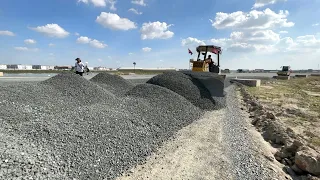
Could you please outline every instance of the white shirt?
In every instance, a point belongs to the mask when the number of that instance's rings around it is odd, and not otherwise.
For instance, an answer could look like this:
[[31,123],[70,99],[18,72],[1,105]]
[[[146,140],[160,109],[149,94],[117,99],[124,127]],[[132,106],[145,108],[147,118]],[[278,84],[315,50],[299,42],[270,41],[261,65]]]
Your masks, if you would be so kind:
[[83,63],[81,61],[78,65],[77,61],[75,64],[75,70],[78,72],[84,72],[84,67],[85,67]]

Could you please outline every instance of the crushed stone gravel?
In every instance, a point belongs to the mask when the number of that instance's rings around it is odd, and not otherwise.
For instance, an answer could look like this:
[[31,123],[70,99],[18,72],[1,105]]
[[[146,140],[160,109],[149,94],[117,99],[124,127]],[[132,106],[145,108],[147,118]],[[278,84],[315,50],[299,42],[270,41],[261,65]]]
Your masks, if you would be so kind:
[[[0,157],[0,179],[22,178],[45,179],[113,179],[137,164],[143,163],[146,157],[156,150],[162,143],[175,134],[175,132],[199,118],[202,110],[195,106],[182,96],[165,88],[151,84],[139,85],[132,89],[124,96],[115,95],[109,88],[104,88],[78,75],[71,73],[62,73],[42,82],[17,84],[4,86],[0,90],[0,109],[1,133],[5,134],[0,137],[0,152],[4,152]],[[37,164],[34,166],[26,166],[27,160],[20,155],[25,148],[23,156],[33,160]],[[195,88],[184,84],[184,88]],[[187,80],[180,83],[188,83]],[[103,76],[104,80],[109,77]]]
[[126,80],[120,76],[111,74],[109,73],[100,73],[90,79],[91,82],[94,82],[111,92],[117,95],[121,95],[125,94],[128,90],[132,89],[135,86],[131,82]]
[[200,109],[209,110],[214,110],[215,108],[215,102],[211,95],[209,90],[198,80],[187,75],[181,72],[168,72],[152,77],[149,81],[148,79],[147,83],[156,85],[164,87],[171,90],[184,97],[194,104],[196,106],[202,108]]
[[233,165],[231,172],[235,179],[256,179],[263,180],[272,179],[278,176],[272,170],[266,167],[266,160],[262,159],[257,156],[257,147],[252,140],[252,136],[249,131],[245,130],[251,125],[241,116],[240,108],[239,108],[241,104],[237,96],[236,90],[237,86],[231,85],[226,88],[226,111],[224,120],[222,125],[223,127],[223,138],[226,143],[226,152],[230,160]]
[[[18,83],[6,85],[1,85],[0,92],[0,179],[113,179],[138,164],[143,164],[146,158],[180,129],[196,120],[203,114],[202,110],[214,109],[214,105],[202,85],[199,89],[191,77],[181,73],[171,73],[156,76],[145,85],[143,80],[134,84],[140,84],[118,94],[113,90],[126,86],[126,82],[112,86],[113,76],[106,76],[100,75],[102,82],[89,81],[78,75],[70,73],[63,73],[42,82]],[[232,166],[229,170],[233,175],[234,179],[272,179],[272,172],[262,167],[262,162],[255,155],[249,133],[243,131],[244,123],[239,114],[239,110],[234,86],[226,87],[227,101],[222,97],[214,98],[226,111],[225,117],[222,121],[223,140],[226,144],[225,151],[232,162]],[[198,105],[206,99],[205,106]],[[105,82],[109,85],[101,86]]]

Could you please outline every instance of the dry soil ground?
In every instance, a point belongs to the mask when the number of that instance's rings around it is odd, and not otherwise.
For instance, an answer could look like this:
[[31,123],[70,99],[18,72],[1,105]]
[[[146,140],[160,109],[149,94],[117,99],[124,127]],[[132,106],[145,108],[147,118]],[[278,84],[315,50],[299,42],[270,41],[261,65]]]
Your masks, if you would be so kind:
[[252,95],[258,98],[258,99],[266,109],[272,112],[284,123],[289,127],[294,130],[294,132],[301,136],[306,140],[307,140],[310,146],[319,151],[320,151],[320,77],[310,77],[306,78],[296,78],[288,80],[280,80],[268,82],[263,82],[261,87],[254,87],[248,88],[248,92]]

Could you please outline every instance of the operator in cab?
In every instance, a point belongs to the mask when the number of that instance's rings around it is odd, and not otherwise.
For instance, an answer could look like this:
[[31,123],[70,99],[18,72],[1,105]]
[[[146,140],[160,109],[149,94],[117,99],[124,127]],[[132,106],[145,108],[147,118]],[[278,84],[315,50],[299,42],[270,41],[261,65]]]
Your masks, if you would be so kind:
[[208,62],[209,68],[209,72],[213,72],[213,68],[214,62],[211,57],[211,56],[210,54],[206,60],[205,60],[207,64]]

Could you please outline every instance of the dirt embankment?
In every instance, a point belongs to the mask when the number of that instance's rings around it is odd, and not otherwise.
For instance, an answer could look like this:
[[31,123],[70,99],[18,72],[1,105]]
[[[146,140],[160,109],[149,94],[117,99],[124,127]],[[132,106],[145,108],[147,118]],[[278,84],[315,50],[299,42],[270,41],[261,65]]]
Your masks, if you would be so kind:
[[295,179],[315,179],[320,178],[320,91],[320,77],[311,77],[302,79],[294,79],[287,81],[279,81],[265,82],[261,87],[255,88],[250,88],[241,86],[241,90],[243,97],[244,104],[252,119],[252,123],[263,136],[265,140],[271,143],[277,150],[274,154],[275,158],[284,165],[283,169]]

